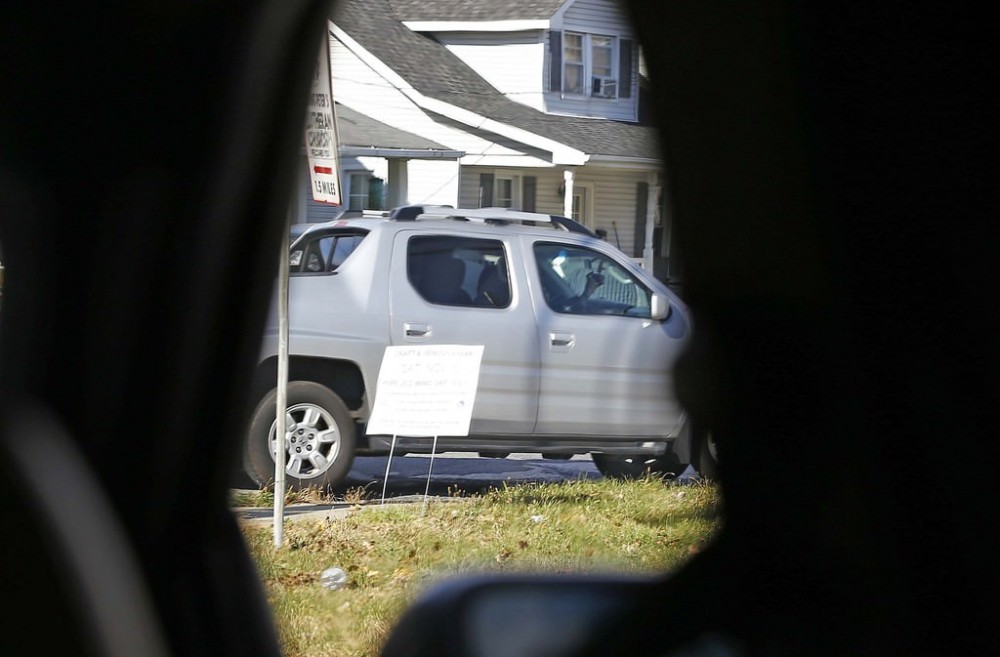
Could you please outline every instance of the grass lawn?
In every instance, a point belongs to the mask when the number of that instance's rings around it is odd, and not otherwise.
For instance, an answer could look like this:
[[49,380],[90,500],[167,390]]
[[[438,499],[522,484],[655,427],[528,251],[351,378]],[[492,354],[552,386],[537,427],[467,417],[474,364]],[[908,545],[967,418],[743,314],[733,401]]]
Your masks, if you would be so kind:
[[[713,484],[672,484],[653,479],[627,482],[602,480],[519,486],[454,500],[430,503],[422,514],[421,504],[357,505],[356,511],[343,520],[300,520],[286,523],[284,548],[275,551],[270,527],[244,526],[244,534],[257,563],[278,625],[284,652],[289,657],[375,656],[400,612],[430,584],[458,573],[493,572],[587,573],[614,571],[653,573],[673,570],[708,542],[720,526],[720,498]],[[346,570],[349,578],[347,588],[333,591],[320,586],[319,574],[332,565]]]

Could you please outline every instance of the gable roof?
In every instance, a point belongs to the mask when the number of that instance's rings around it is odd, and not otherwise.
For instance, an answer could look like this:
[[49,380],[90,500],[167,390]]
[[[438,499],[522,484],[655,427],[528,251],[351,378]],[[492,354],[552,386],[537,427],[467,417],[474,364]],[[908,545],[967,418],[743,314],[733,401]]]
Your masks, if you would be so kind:
[[443,45],[404,26],[390,11],[390,4],[410,0],[341,0],[336,6],[333,23],[407,82],[422,95],[530,133],[561,143],[590,155],[629,158],[659,159],[659,154],[656,128],[604,119],[582,118],[548,114],[508,99]]
[[425,0],[388,0],[396,18],[401,21],[478,21],[523,20],[529,19],[542,20],[551,18],[568,0],[436,0],[432,2]]

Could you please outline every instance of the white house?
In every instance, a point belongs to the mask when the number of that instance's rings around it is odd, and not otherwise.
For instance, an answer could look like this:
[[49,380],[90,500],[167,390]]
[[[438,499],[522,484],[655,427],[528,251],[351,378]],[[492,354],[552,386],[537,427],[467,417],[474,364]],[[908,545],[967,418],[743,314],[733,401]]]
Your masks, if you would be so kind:
[[[418,139],[417,149],[396,148],[395,153],[342,156],[342,187],[355,205],[379,205],[381,199],[368,193],[383,184],[385,208],[405,203],[434,203],[464,206],[500,206],[571,216],[593,229],[603,229],[611,241],[665,279],[671,274],[669,218],[661,191],[663,182],[655,128],[639,124],[639,55],[629,21],[615,1],[609,0],[340,0],[330,23],[332,89],[342,109]],[[388,142],[370,146],[394,147]]]

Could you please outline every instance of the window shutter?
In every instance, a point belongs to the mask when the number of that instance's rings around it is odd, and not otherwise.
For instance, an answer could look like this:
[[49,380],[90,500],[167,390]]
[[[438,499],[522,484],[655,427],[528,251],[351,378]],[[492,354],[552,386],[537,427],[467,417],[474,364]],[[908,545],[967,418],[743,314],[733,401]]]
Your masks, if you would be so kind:
[[620,68],[619,75],[618,94],[619,98],[630,98],[632,93],[633,69],[633,53],[634,47],[632,39],[620,39],[620,47],[619,60]]
[[549,34],[550,59],[549,90],[552,91],[561,92],[562,88],[562,36],[561,31],[552,30]]
[[522,210],[526,212],[536,212],[536,199],[537,177],[533,176],[525,176],[523,179],[523,195]]
[[634,240],[633,245],[633,257],[642,257],[645,245],[647,205],[648,199],[648,183],[640,181],[637,185],[636,208]]
[[492,206],[493,202],[494,188],[494,174],[480,173],[479,207],[487,207]]

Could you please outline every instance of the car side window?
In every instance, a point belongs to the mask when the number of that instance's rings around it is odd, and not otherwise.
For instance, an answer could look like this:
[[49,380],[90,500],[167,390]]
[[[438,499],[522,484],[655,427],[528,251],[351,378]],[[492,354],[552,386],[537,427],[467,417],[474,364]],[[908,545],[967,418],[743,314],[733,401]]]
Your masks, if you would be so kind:
[[543,242],[535,244],[534,252],[544,298],[551,309],[559,313],[597,315],[619,315],[646,318],[651,316],[651,290],[633,276],[631,272],[614,259],[597,251],[583,247]]
[[305,274],[328,273],[336,271],[361,243],[368,231],[353,231],[343,233],[323,234],[312,239],[308,239],[297,245],[289,254],[290,274]]
[[496,240],[436,235],[436,236],[413,236],[407,243],[407,276],[412,286],[423,299],[431,303],[442,305],[490,308],[507,308],[512,302],[511,286],[508,277],[508,264],[502,242]]

